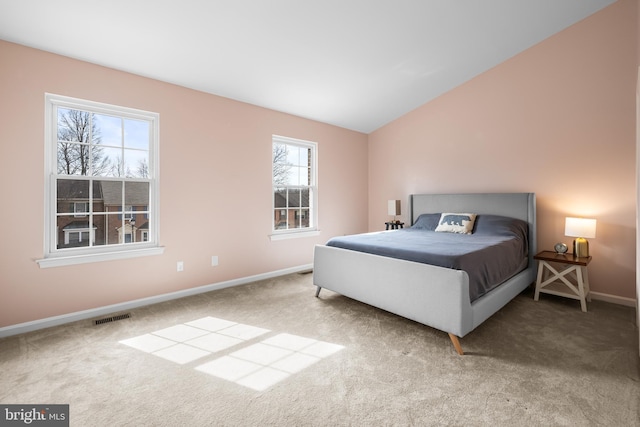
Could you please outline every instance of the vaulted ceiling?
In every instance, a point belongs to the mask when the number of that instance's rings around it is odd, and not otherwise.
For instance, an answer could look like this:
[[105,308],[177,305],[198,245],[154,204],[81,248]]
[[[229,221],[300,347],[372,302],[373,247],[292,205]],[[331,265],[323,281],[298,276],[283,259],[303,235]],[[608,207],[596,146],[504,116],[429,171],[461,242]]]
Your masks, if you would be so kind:
[[369,133],[610,4],[616,0],[179,0],[0,0],[0,39],[55,53],[354,130]]

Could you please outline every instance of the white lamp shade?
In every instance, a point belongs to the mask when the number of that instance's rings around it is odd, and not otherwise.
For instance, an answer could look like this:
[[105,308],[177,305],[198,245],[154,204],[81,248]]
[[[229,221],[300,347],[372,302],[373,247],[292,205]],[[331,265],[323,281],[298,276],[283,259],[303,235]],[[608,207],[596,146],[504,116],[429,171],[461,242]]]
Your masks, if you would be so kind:
[[401,201],[399,200],[389,200],[388,203],[388,215],[395,216],[400,215],[401,213]]
[[571,237],[592,238],[596,238],[596,220],[594,219],[579,218],[567,217],[565,223],[565,235]]

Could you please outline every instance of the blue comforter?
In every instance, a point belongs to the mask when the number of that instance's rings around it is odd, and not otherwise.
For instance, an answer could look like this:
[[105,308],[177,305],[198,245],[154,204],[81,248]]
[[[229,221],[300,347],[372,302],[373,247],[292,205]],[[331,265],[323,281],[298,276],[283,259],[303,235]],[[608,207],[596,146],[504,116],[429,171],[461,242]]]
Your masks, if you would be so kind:
[[525,268],[528,262],[528,226],[526,222],[516,219],[490,215],[478,215],[473,234],[460,234],[434,231],[440,214],[424,214],[419,217],[414,226],[406,229],[369,233],[332,238],[326,245],[347,249],[465,271],[469,275],[470,298],[472,302]]

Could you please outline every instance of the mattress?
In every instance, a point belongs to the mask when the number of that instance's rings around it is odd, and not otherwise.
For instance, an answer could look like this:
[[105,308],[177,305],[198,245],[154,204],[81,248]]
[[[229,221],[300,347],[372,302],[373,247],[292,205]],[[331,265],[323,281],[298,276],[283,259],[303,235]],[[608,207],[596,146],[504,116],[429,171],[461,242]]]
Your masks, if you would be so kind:
[[440,214],[426,214],[420,216],[411,228],[337,237],[330,239],[326,245],[351,250],[465,271],[469,277],[469,297],[472,302],[524,269],[528,263],[528,224],[522,220],[492,215],[478,215],[472,234],[463,234],[435,231]]

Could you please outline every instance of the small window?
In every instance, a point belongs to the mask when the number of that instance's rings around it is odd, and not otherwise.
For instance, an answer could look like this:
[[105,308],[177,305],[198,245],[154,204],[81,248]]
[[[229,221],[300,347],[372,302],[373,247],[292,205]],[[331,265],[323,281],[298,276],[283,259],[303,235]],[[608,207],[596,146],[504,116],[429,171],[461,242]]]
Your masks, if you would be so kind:
[[87,202],[75,202],[74,205],[74,209],[75,217],[86,217],[87,213],[89,210],[89,203]]
[[[150,254],[157,253],[159,236],[158,223],[158,138],[159,116],[155,113],[55,95],[47,94],[45,98],[46,122],[46,190],[47,196],[44,259],[38,261],[41,267],[70,264],[97,260],[139,256],[146,250]],[[121,254],[112,258],[104,255]],[[67,259],[57,263],[56,259]]]
[[316,143],[278,136],[273,136],[272,144],[272,163],[273,205],[272,209],[273,227],[273,232],[277,234],[317,230],[317,224]]

